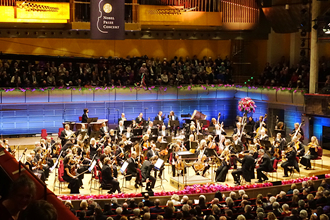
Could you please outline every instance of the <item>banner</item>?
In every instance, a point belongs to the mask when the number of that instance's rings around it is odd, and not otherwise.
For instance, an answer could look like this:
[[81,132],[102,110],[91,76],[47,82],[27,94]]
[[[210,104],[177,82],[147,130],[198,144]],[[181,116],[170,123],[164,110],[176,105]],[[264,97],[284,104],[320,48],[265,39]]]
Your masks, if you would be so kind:
[[91,0],[91,20],[90,24],[91,28],[91,39],[98,39],[121,40],[125,40],[125,22],[124,18],[125,14],[125,0]]

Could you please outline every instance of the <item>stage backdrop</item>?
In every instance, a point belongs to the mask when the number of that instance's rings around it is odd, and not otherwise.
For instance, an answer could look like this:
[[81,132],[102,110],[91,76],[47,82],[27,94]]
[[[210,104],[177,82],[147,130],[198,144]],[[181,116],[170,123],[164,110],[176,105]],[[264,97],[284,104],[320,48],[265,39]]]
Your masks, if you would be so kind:
[[124,18],[125,12],[124,13],[125,5],[125,0],[91,0],[91,23],[90,21],[91,28],[91,39],[97,39],[120,40],[124,40],[125,36],[125,22]]

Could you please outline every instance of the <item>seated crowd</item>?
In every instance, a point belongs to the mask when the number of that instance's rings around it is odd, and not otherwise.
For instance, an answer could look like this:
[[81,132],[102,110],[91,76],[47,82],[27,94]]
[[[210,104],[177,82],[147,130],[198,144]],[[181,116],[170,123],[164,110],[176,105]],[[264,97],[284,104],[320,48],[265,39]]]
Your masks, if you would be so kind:
[[208,83],[232,83],[232,63],[228,58],[222,59],[219,57],[215,59],[206,56],[201,60],[197,59],[197,55],[192,58],[175,57],[171,60],[156,58],[148,58],[147,56],[139,57],[129,57],[121,58],[101,59],[97,61],[91,59],[91,63],[73,63],[69,61],[61,63],[42,61],[11,60],[13,61],[3,60],[0,63],[0,87],[36,87],[59,86],[77,86],[81,87],[100,86],[130,86],[138,84],[144,84],[144,86],[157,85],[207,84]]
[[72,205],[71,201],[65,201],[65,205],[81,220],[87,219],[122,220],[142,220],[155,219],[159,220],[168,219],[181,219],[198,220],[202,219],[211,220],[273,220],[279,219],[292,220],[329,220],[330,210],[330,187],[324,179],[316,191],[313,181],[302,182],[302,186],[299,190],[296,184],[291,184],[291,189],[287,192],[282,191],[276,195],[269,193],[264,197],[261,193],[255,198],[251,198],[246,194],[244,190],[239,190],[238,194],[232,191],[227,197],[219,191],[216,192],[212,201],[206,201],[205,195],[200,195],[198,200],[192,200],[185,194],[180,201],[179,196],[175,194],[165,204],[161,204],[160,199],[150,199],[148,193],[145,193],[142,202],[136,203],[134,198],[126,199],[122,204],[118,204],[117,198],[112,198],[111,203],[107,203],[102,207],[92,199],[84,200],[81,201],[79,210],[75,210]]

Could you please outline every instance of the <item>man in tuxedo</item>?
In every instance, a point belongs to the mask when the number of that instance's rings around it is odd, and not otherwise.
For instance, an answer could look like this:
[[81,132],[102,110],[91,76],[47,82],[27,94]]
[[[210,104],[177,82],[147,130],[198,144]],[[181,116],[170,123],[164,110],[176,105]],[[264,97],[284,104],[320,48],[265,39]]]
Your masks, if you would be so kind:
[[61,132],[60,137],[62,146],[66,145],[65,144],[68,140],[69,139],[70,139],[73,133],[74,132],[70,130],[70,126],[71,125],[67,124],[65,125],[65,129]]
[[304,133],[302,129],[300,128],[299,127],[300,124],[299,123],[295,123],[294,125],[294,129],[292,130],[291,134],[289,134],[291,137],[295,135],[296,132],[298,136],[299,133],[301,136],[300,141],[303,141],[304,137]]
[[265,117],[261,116],[259,117],[259,121],[256,122],[254,126],[254,131],[256,131],[260,126],[260,124],[262,124],[261,129],[262,127],[266,128],[266,124],[267,123],[263,122],[263,118]]
[[159,111],[158,114],[154,119],[154,120],[163,121],[163,115],[162,117],[163,112],[161,111]]
[[136,177],[135,186],[135,188],[138,188],[138,185],[142,185],[142,181],[140,172],[141,172],[139,168],[138,170],[138,165],[136,157],[137,157],[137,153],[136,152],[132,152],[131,157],[127,160],[128,164],[127,168],[126,173],[128,177],[125,179],[129,181],[132,177]]
[[75,143],[75,139],[74,138],[70,138],[65,144],[61,149],[62,152],[63,150],[62,156],[65,157],[67,153],[67,150],[72,148],[73,147]]
[[244,150],[243,144],[239,139],[237,134],[235,134],[234,133],[233,138],[234,145],[239,146],[240,146],[240,151],[238,152],[235,153],[239,153],[239,152]]
[[175,133],[175,137],[177,132],[177,131],[179,127],[173,126],[171,126],[171,121],[177,121],[178,119],[178,118],[174,113],[174,111],[171,111],[168,117],[169,117],[168,126],[170,128],[170,132],[174,131]]
[[[140,113],[138,117],[137,116],[135,120],[137,124],[141,124],[140,123],[145,121],[143,117],[143,113]],[[143,125],[143,124],[142,123],[142,125]]]
[[163,125],[162,126],[161,132],[160,130],[158,135],[160,136],[164,136],[162,137],[168,136],[168,130],[167,132],[166,127],[167,126]]
[[155,162],[156,164],[157,158],[158,157],[153,157],[149,159],[151,160],[145,160],[142,166],[141,171],[142,175],[142,179],[143,183],[145,180],[147,184],[146,186],[146,190],[150,191],[154,188],[156,180],[152,175],[151,177],[151,171],[154,167]]
[[105,122],[104,123],[103,121],[102,126],[100,129],[100,136],[103,137],[108,134],[109,134],[109,129]]
[[242,164],[242,168],[238,169],[237,170],[232,172],[232,175],[236,185],[240,185],[240,176],[242,175],[246,182],[251,182],[251,179],[254,178],[254,163],[255,161],[251,154],[254,152],[250,152],[250,153],[245,155],[243,159],[238,158],[237,161],[238,161]]
[[118,123],[121,121],[126,121],[127,120],[125,116],[125,113],[121,113],[121,118],[118,119]]
[[119,124],[116,130],[117,130],[117,134],[120,136],[124,133],[125,129],[123,122],[124,123],[121,119],[121,121],[119,121]]
[[284,170],[284,176],[282,177],[288,177],[289,166],[293,166],[298,172],[300,172],[297,160],[296,158],[297,156],[296,150],[291,146],[289,145],[287,148],[287,152],[285,156],[287,159],[287,161],[283,162],[281,165],[281,166]]
[[[108,157],[104,159],[104,165],[102,168],[102,184],[101,182],[102,188],[110,188],[112,189],[107,193],[111,194],[117,191],[119,192],[117,193],[121,193],[119,183],[115,177],[114,179],[114,169],[112,166],[110,158],[108,158]],[[110,184],[110,187],[109,186]]]
[[147,131],[149,128],[150,130],[154,128],[152,120],[151,122],[150,120],[148,124],[144,129],[144,131]]
[[156,145],[155,144],[151,144],[151,149],[149,150],[148,151],[146,156],[149,161],[152,157],[157,156],[159,157],[159,154],[156,150]]
[[122,134],[125,136],[126,136],[127,140],[128,139],[133,137],[133,133],[131,127],[127,127],[126,133]]
[[81,124],[81,128],[79,129],[75,132],[77,138],[80,133],[82,136],[82,138],[84,138],[86,134],[87,136],[89,133],[87,128],[86,130],[86,125],[85,124]]
[[[265,153],[263,149],[259,149],[259,151],[258,152],[260,157],[259,157],[258,161],[260,161],[259,167],[257,169],[257,174],[258,182],[261,183],[266,180],[268,180],[268,177],[261,171],[269,172],[273,170],[273,165],[272,167],[271,161],[268,155],[266,154]],[[258,164],[257,165],[258,167]]]
[[123,142],[120,142],[118,148],[116,150],[115,154],[117,161],[118,164],[121,165],[125,159],[125,155],[124,144]]

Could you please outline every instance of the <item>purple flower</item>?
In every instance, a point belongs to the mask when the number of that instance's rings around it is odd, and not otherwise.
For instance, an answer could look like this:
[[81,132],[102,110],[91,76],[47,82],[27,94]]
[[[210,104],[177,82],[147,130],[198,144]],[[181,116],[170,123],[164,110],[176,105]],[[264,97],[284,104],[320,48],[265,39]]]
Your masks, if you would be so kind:
[[188,86],[188,90],[190,91],[191,90],[191,86]]
[[132,89],[133,88],[129,87],[130,91],[132,91]]
[[284,88],[282,88],[282,91],[286,89]]
[[163,89],[165,90],[164,91],[168,90],[167,89],[167,87]]
[[215,87],[212,83],[211,87]]
[[298,90],[294,90],[294,93],[298,92],[296,91]]
[[81,88],[79,88],[79,91],[81,91]]
[[35,89],[32,89],[32,93],[33,92],[37,89],[33,88]]
[[124,86],[121,88],[126,88],[126,86]]
[[70,87],[68,87],[65,89],[70,89]]
[[149,87],[148,89],[151,91],[152,89]]

